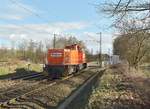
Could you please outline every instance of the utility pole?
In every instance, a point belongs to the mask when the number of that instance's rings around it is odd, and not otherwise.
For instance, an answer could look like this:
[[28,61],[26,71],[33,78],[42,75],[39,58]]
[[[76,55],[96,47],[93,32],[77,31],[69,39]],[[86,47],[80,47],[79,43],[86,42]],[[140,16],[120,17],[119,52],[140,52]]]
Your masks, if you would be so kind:
[[101,31],[100,33],[96,33],[99,34],[99,64],[101,68],[102,66],[102,38]]
[[109,61],[109,66],[111,63],[111,56],[110,49],[108,49]]
[[102,36],[100,31],[99,33],[95,33],[99,35],[99,40],[98,40],[93,37],[89,35],[87,35],[93,39],[94,38],[93,42],[94,41],[98,43],[99,51],[98,49],[99,53],[98,56],[99,54],[98,59],[99,57],[98,62],[99,62],[99,66],[102,67]]
[[56,46],[56,34],[54,34],[53,44],[53,48],[57,47]]

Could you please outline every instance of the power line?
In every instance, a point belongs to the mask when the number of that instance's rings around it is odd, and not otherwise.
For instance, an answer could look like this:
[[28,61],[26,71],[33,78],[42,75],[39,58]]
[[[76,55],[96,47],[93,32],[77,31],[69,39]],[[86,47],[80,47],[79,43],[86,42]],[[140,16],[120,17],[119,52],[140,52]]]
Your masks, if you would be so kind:
[[[44,18],[40,15],[37,13],[32,11],[31,9],[27,8],[20,3],[15,0],[8,0],[17,6],[24,9],[25,11],[41,19],[45,22],[49,23],[49,21],[48,20]],[[22,27],[27,29],[28,30],[30,28],[24,25],[16,25],[16,24],[11,22],[11,24],[16,26],[22,28]],[[33,32],[29,31],[27,31],[31,33]],[[3,18],[1,21],[3,20],[5,22]],[[7,20],[6,22],[8,22]],[[46,33],[45,31],[44,33]],[[40,31],[39,32],[40,34]]]
[[[87,34],[92,40],[88,40],[91,41],[95,42],[100,43],[101,40],[99,40],[92,36]],[[96,34],[102,34],[100,33],[102,32],[98,33]]]
[[[21,4],[15,0],[8,0],[17,6],[21,8],[22,8],[29,13],[30,13],[35,16],[44,21],[45,22],[49,23],[49,20],[46,19],[39,14],[35,12],[30,9],[25,7]],[[24,27],[25,27],[25,26],[24,25]]]
[[25,7],[15,0],[8,0],[17,6],[21,8],[22,8],[29,13],[30,13],[35,16],[41,19],[45,22],[49,23],[49,20],[48,20],[44,18],[39,14],[35,12],[34,12],[30,9]]
[[95,42],[99,43],[99,42],[96,38],[92,36],[87,34],[92,40],[88,40],[91,41]]

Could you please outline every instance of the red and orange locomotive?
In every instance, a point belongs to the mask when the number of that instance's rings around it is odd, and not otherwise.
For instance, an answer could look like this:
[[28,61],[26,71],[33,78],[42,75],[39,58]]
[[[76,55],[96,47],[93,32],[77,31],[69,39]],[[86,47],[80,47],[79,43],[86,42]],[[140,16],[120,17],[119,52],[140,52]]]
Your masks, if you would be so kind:
[[49,75],[53,78],[57,78],[62,76],[66,76],[70,74],[75,73],[82,69],[87,67],[86,58],[85,59],[85,54],[82,50],[80,46],[76,44],[68,46],[67,46],[63,49],[49,49],[47,55],[47,63],[45,64],[44,71],[46,71],[48,75]]

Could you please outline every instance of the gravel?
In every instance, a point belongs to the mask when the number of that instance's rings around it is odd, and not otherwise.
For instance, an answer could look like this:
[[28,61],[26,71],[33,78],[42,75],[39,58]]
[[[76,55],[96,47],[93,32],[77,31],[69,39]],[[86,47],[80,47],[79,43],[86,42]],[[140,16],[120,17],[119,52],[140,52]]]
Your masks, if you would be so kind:
[[26,82],[21,80],[14,80],[16,81],[8,80],[0,80],[0,93],[1,93],[8,90],[13,89],[15,88],[13,87],[19,87],[25,84],[26,84]]

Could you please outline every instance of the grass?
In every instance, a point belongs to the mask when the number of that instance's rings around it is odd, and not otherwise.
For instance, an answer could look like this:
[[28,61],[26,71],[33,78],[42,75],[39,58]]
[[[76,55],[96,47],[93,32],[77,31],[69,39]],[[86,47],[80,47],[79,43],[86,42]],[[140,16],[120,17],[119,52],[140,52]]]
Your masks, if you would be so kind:
[[0,75],[4,75],[9,73],[10,72],[8,68],[4,67],[0,67]]
[[140,69],[139,69],[141,73],[143,73],[146,77],[150,78],[150,63],[145,63],[141,65],[140,64]]
[[143,69],[139,71],[142,72],[145,76],[146,77],[150,78],[150,68],[149,70],[145,69]]
[[[14,64],[5,64],[0,66],[0,75],[5,75],[10,73],[14,73],[15,71],[15,69],[23,68],[28,69],[28,65],[27,62],[18,62]],[[42,70],[42,65],[38,64],[34,64],[32,63],[29,68],[30,71],[41,72]]]
[[117,88],[116,86],[119,82],[120,84],[121,79],[122,80],[120,75],[119,74],[115,74],[111,71],[113,70],[110,70],[110,69],[106,71],[100,80],[100,84],[99,87],[98,87],[94,90],[93,91],[91,96],[89,100],[89,103],[87,107],[91,109],[97,109],[110,108],[112,104],[113,99],[116,99],[121,93],[125,93],[123,91],[119,91],[115,89]]
[[[138,78],[136,82],[136,78],[138,73],[128,72],[130,74],[129,77],[133,75],[133,77],[132,77],[129,79],[126,78],[123,73],[119,72],[120,68],[119,70],[116,70],[116,68],[111,68],[113,69],[108,69],[100,79],[99,82],[99,86],[95,89],[93,89],[93,91],[89,99],[89,101],[86,107],[86,109],[119,109],[123,108],[132,109],[142,109],[139,107],[144,106],[142,107],[147,108],[146,100],[149,101],[148,93],[150,89],[150,88],[148,85],[148,83],[141,83]],[[141,78],[141,80],[146,78],[142,78],[145,77],[145,73],[143,71],[143,74],[139,74],[139,75]],[[134,75],[136,74],[136,75],[134,80]]]
[[42,70],[43,66],[40,64],[31,64],[30,69],[30,70],[38,72],[42,72],[43,68]]
[[143,68],[139,69],[140,74],[141,73],[146,77],[150,78],[150,66],[149,69],[145,68]]

